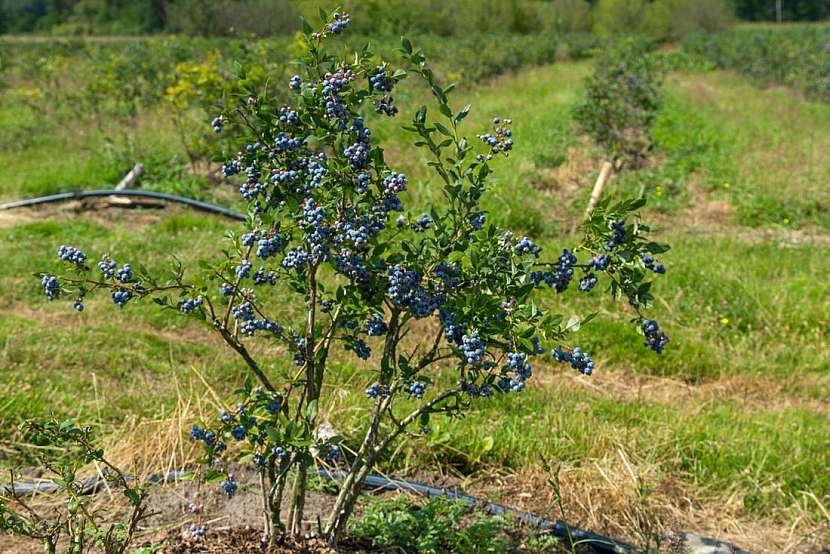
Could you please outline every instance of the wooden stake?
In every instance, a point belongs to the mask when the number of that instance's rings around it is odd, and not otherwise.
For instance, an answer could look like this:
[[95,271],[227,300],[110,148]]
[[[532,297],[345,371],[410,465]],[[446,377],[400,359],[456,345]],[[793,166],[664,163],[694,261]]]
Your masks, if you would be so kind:
[[585,213],[586,217],[589,216],[602,194],[605,185],[611,173],[613,166],[610,161],[605,161],[602,166],[599,174],[592,191]]
[[141,163],[136,163],[132,170],[129,171],[115,187],[116,190],[123,190],[132,186],[138,178],[143,172],[144,169]]

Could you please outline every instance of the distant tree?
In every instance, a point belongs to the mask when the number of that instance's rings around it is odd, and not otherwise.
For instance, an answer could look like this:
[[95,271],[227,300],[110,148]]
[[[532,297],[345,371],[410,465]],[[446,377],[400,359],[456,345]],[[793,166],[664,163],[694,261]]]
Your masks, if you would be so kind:
[[[830,0],[781,0],[783,21],[816,21],[830,17]],[[735,0],[736,13],[739,18],[752,21],[774,21],[776,17],[776,6],[777,0]]]

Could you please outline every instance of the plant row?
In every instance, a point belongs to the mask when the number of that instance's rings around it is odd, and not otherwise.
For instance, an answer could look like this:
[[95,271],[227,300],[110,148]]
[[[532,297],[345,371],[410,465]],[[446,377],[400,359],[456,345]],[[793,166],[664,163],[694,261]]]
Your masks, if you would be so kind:
[[761,84],[781,84],[801,90],[809,96],[824,101],[830,101],[830,26],[805,26],[782,29],[741,29],[715,34],[698,34],[687,37],[683,42],[684,49],[690,53],[705,58],[719,68],[736,70],[751,77]]

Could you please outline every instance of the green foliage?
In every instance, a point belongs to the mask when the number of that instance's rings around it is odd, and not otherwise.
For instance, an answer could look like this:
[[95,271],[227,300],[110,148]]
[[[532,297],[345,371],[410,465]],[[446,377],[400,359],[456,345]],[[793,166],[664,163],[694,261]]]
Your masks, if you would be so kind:
[[290,0],[239,0],[233,1],[201,0],[166,0],[164,4],[165,30],[195,36],[225,36],[250,34],[258,36],[289,35],[300,29],[300,13]]
[[586,133],[604,150],[607,158],[616,162],[636,166],[640,164],[652,147],[651,128],[654,122],[660,101],[659,68],[649,50],[649,42],[624,38],[609,48],[596,60],[594,74],[587,80],[585,98],[574,110],[575,119]]
[[462,554],[524,552],[553,552],[558,543],[555,538],[544,535],[530,535],[523,541],[517,541],[511,521],[501,516],[489,516],[460,501],[438,497],[430,498],[422,506],[406,496],[401,495],[388,499],[372,499],[350,526],[350,530],[354,535],[372,540],[374,546],[381,548],[392,548],[415,553],[430,553],[450,552]]
[[[95,548],[107,554],[121,554],[127,551],[138,524],[146,517],[145,492],[142,488],[131,485],[123,473],[106,459],[103,451],[94,444],[90,427],[78,428],[73,420],[39,422],[31,420],[20,426],[33,450],[37,448],[40,466],[59,488],[58,493],[66,499],[63,509],[40,509],[29,504],[30,495],[16,491],[14,471],[10,472],[11,479],[10,486],[0,491],[0,531],[24,536],[41,542],[46,553],[56,553],[58,544],[65,535],[68,542],[67,554],[82,554]],[[98,466],[101,478],[119,488],[129,502],[130,510],[125,520],[108,523],[106,517],[94,510],[87,492],[88,487],[77,474],[82,468],[93,463]]]
[[723,30],[731,24],[733,19],[732,10],[727,0],[599,0],[593,12],[594,30],[599,33],[604,34],[639,33],[659,39],[670,39],[679,37],[692,32],[710,32]]
[[689,36],[683,42],[684,50],[708,60],[719,68],[732,69],[748,75],[761,84],[782,84],[804,91],[807,95],[825,101],[830,101],[830,35],[830,26],[803,26],[781,29],[739,29],[714,35],[700,34]]
[[[660,38],[668,38],[687,31],[722,29],[732,19],[732,8],[728,0],[591,0],[454,0],[450,2],[431,0],[345,0],[340,6],[355,16],[355,31],[359,34],[396,36],[425,34],[460,37],[478,34],[498,34],[569,33],[590,31],[594,24],[597,31],[607,33],[649,33]],[[321,3],[317,0],[6,0],[0,7],[0,32],[47,32],[64,35],[95,34],[99,35],[179,32],[195,36],[290,35],[300,29],[300,14],[307,19],[315,19]],[[816,16],[822,9],[788,8],[787,14]]]

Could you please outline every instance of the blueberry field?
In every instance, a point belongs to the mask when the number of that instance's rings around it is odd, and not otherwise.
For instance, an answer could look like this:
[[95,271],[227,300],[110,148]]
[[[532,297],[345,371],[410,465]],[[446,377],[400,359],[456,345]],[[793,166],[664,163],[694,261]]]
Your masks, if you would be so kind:
[[[154,198],[105,196],[0,210],[0,552],[294,552],[594,552],[602,549],[529,524],[514,512],[488,516],[487,501],[633,545],[627,552],[670,552],[692,532],[759,553],[820,553],[830,546],[830,27],[822,23],[750,24],[686,34],[601,32],[601,28],[471,30],[462,34],[411,28],[402,41],[394,20],[376,34],[355,12],[315,10],[295,33],[269,37],[118,36],[0,35],[0,204],[66,192],[111,189],[139,164],[138,176],[123,189],[181,196],[244,214],[244,222]],[[403,479],[476,496],[480,504],[363,490],[366,476]],[[57,493],[17,493],[14,485],[54,482]],[[171,472],[185,476],[170,484],[145,484]],[[103,484],[93,495],[79,480],[92,476]]]

